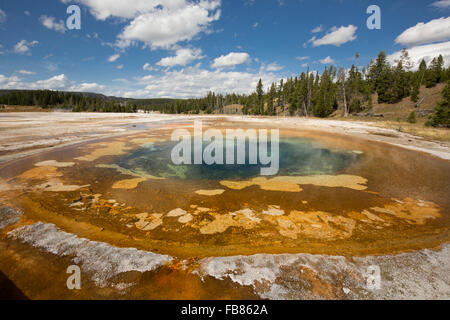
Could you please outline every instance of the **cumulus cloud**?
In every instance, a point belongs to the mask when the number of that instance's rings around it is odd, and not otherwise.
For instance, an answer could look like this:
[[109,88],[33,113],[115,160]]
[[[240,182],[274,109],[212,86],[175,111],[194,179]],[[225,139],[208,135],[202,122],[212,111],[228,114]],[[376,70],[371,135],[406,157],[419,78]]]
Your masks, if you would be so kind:
[[78,84],[73,81],[70,81],[65,74],[56,75],[50,78],[36,81],[34,82],[27,82],[20,78],[14,75],[9,77],[0,74],[0,89],[21,89],[36,90],[40,89],[53,90],[67,91],[84,92],[99,92],[103,91],[106,87],[102,85],[95,83],[84,83]]
[[169,1],[159,0],[129,0],[125,1],[121,0],[62,0],[62,2],[67,4],[76,2],[87,6],[94,17],[99,20],[106,20],[107,18],[114,17],[130,19],[143,12],[148,12],[154,10],[159,5],[166,5],[173,7],[178,7],[182,5],[184,1],[180,0],[173,0]]
[[151,12],[143,14],[137,17],[126,27],[118,37],[119,38],[118,45],[121,47],[126,47],[130,45],[131,41],[141,41],[153,49],[162,48],[169,48],[177,43],[181,41],[190,41],[195,36],[201,32],[206,31],[211,22],[219,19],[220,15],[220,10],[216,11],[213,15],[209,14],[211,9],[216,9],[215,4],[219,4],[219,2],[200,1],[196,4],[191,4],[178,9],[173,9],[163,8],[155,12]]
[[310,31],[313,33],[319,33],[323,31],[324,29],[323,25],[320,25]]
[[326,57],[326,58],[319,60],[320,63],[325,64],[334,64],[335,62],[336,61],[329,56]]
[[42,24],[42,25],[51,30],[53,30],[57,32],[64,33],[66,32],[66,29],[65,24],[63,20],[59,20],[59,22],[53,17],[49,17],[45,15],[42,15],[39,19],[39,20]]
[[408,46],[412,46],[446,40],[450,39],[450,17],[446,18],[442,18],[433,20],[427,23],[419,23],[415,26],[409,28],[397,37],[395,41],[396,43]]
[[237,65],[242,64],[248,62],[250,62],[250,55],[247,53],[240,53],[232,52],[227,55],[223,55],[215,59],[211,66],[213,68],[219,69],[220,68],[232,68],[236,66]]
[[276,62],[266,65],[264,63],[261,67],[261,69],[270,72],[279,71],[283,69],[285,67],[280,65]]
[[78,83],[72,81],[64,74],[57,75],[50,78],[32,82],[21,79],[15,75],[8,76],[0,75],[0,89],[43,89],[67,91],[90,92],[102,93],[107,95],[111,95],[135,98],[165,97],[172,98],[180,98],[201,97],[211,90],[220,93],[237,93],[248,94],[254,91],[260,77],[266,87],[280,79],[280,76],[275,73],[264,70],[259,70],[259,72],[248,72],[226,71],[220,69],[214,70],[202,69],[198,63],[197,65],[177,70],[169,69],[159,75],[147,75],[143,77],[130,79],[115,79],[121,84],[109,86],[90,82]]
[[[99,20],[105,20],[111,17],[124,19],[128,23],[119,35],[115,45],[123,49],[128,47],[135,42],[141,42],[153,49],[163,48],[167,49],[182,41],[189,41],[202,32],[208,32],[211,23],[219,19],[221,14],[220,8],[221,4],[221,0],[198,0],[194,1],[186,0],[130,0],[126,1],[120,0],[76,0],[76,2],[86,5],[89,9],[92,15]],[[61,0],[65,3],[74,2],[70,0]]]
[[197,65],[179,70],[175,70],[169,71],[160,76],[148,76],[144,78],[140,78],[140,82],[146,85],[141,89],[123,92],[122,95],[126,97],[134,97],[138,98],[153,97],[166,97],[179,98],[202,97],[210,90],[220,93],[243,93],[247,94],[255,90],[256,85],[260,77],[266,86],[274,82],[279,80],[279,76],[269,72],[264,72],[254,73],[216,70],[212,71],[201,68]]
[[295,58],[297,59],[295,60],[302,61],[307,60],[311,58],[308,56],[299,56]]
[[103,91],[106,88],[104,87],[106,86],[95,83],[81,83],[80,85],[76,85],[72,87],[73,89],[73,91],[82,92],[93,92],[95,93]]
[[348,27],[343,26],[339,27],[333,27],[321,38],[312,37],[307,43],[311,43],[315,47],[325,45],[329,45],[340,46],[345,43],[349,42],[354,41],[357,37],[355,33],[358,28],[352,25],[346,26]]
[[[439,56],[441,54],[444,58],[446,67],[450,66],[450,41],[436,44],[431,44],[409,48],[408,51],[410,58],[414,65],[414,69],[417,70],[423,58],[428,63],[434,58]],[[397,51],[387,57],[388,61],[393,65],[397,64],[395,61],[399,59],[402,51]]]
[[432,6],[443,9],[446,8],[450,8],[450,0],[442,0],[434,2],[430,5]]
[[108,62],[112,62],[110,63],[114,62],[120,58],[120,54],[115,54],[113,55],[108,58]]
[[175,56],[167,57],[162,59],[158,62],[157,63],[158,66],[167,67],[172,67],[180,65],[181,66],[185,66],[193,61],[198,60],[203,58],[205,57],[201,55],[202,51],[201,49],[178,49]]
[[35,82],[30,84],[30,88],[33,89],[44,89],[61,90],[66,90],[69,84],[69,81],[65,74],[61,74],[56,76],[55,76],[45,80],[39,80]]
[[0,88],[5,89],[11,89],[20,88],[21,79],[20,78],[16,76],[12,76],[8,77],[0,74]]
[[152,67],[150,63],[145,63],[142,68],[145,71],[149,71],[149,72],[157,70],[156,68]]
[[14,52],[20,54],[30,53],[29,52],[31,47],[32,47],[38,44],[39,42],[35,40],[30,42],[26,40],[20,40],[14,47]]

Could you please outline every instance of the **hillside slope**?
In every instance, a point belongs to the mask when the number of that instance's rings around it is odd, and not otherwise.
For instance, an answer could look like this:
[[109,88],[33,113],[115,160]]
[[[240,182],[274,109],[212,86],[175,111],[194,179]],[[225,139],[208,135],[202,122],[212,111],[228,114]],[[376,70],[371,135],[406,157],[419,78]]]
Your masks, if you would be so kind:
[[441,93],[446,84],[445,83],[441,83],[432,88],[421,87],[419,97],[419,107],[416,107],[416,103],[412,102],[409,96],[398,103],[394,104],[385,104],[387,103],[377,104],[378,98],[376,94],[373,95],[374,104],[371,112],[375,114],[383,114],[385,120],[406,120],[411,112],[415,109],[418,119],[423,118],[425,122],[428,118],[429,114],[433,112],[435,107],[442,99]]

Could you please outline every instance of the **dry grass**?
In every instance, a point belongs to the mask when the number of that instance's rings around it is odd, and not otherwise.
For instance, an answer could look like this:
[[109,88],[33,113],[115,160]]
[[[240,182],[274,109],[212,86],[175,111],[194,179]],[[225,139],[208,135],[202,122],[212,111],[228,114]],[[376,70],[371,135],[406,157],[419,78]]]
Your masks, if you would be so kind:
[[394,129],[400,132],[407,133],[413,135],[422,137],[428,140],[434,140],[441,141],[450,142],[450,129],[440,128],[426,127],[423,120],[415,124],[411,124],[406,122],[386,121],[380,121],[375,123],[374,122],[374,126],[382,128]]
[[[384,117],[357,117],[351,116],[347,118],[342,117],[339,112],[333,119],[351,121],[361,121],[372,122],[374,126],[382,128],[394,129],[400,132],[406,133],[422,137],[428,140],[433,140],[450,142],[450,129],[426,127],[425,124],[430,116],[420,116],[418,110],[432,110],[442,100],[441,93],[446,84],[439,84],[433,88],[426,88],[422,85],[420,92],[419,101],[425,97],[419,108],[415,108],[415,103],[408,97],[396,104],[380,104],[376,103],[378,98],[376,94],[373,95],[374,106],[370,112],[376,114],[383,114]],[[413,124],[407,122],[407,118],[412,111],[416,111],[417,123]]]
[[12,112],[49,112],[52,110],[50,109],[44,109],[40,107],[34,106],[12,106],[8,105],[3,108],[0,107],[0,113],[5,112],[5,113]]
[[[415,103],[411,101],[410,97],[405,98],[401,101],[395,104],[391,104],[381,103],[383,104],[374,103],[374,105],[371,112],[378,114],[383,114],[385,120],[406,120],[411,111],[416,110],[433,110],[438,103],[442,100],[442,91],[446,84],[442,83],[432,88],[427,88],[424,86],[421,87],[419,97],[420,102],[422,98],[426,98],[420,103],[420,108],[415,108]],[[375,103],[378,99],[377,94],[374,94],[372,98]]]

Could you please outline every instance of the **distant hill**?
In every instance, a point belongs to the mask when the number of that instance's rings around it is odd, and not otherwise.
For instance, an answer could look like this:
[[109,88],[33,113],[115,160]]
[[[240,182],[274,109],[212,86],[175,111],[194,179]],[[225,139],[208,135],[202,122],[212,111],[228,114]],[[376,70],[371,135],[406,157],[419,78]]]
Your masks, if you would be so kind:
[[[427,88],[424,86],[420,87],[419,100],[417,103],[412,101],[410,97],[406,97],[394,104],[382,103],[378,103],[378,96],[375,92],[372,96],[372,100],[374,101],[373,106],[370,110],[365,110],[358,113],[354,113],[349,116],[361,119],[376,119],[386,121],[406,121],[411,112],[415,110],[419,122],[425,122],[434,111],[435,106],[443,99],[441,93],[445,86],[445,83],[440,83],[431,88]],[[343,113],[341,103],[339,109],[331,117],[342,118]]]
[[171,103],[181,101],[181,99],[167,99],[163,98],[149,99],[138,99],[109,96],[100,93],[88,92],[59,91],[39,90],[32,90],[10,89],[0,89],[0,98],[9,95],[14,94],[29,95],[38,94],[46,91],[53,92],[61,93],[67,95],[84,97],[87,100],[91,100],[93,99],[111,103],[124,104],[132,104],[138,107],[143,106],[152,106],[157,107]]
[[174,99],[164,98],[144,99],[138,99],[128,98],[125,100],[130,101],[138,106],[146,106],[150,105],[155,106],[160,106],[165,105],[169,103],[180,101],[184,100],[182,99]]
[[[85,92],[77,92],[61,91],[57,91],[59,92],[67,94],[76,94],[84,96],[84,97],[102,99],[102,100],[115,101],[126,101],[130,99],[112,96],[106,96],[102,94],[97,93]],[[12,89],[0,89],[0,97],[11,93],[18,92],[32,92],[43,91],[41,90],[32,90]]]

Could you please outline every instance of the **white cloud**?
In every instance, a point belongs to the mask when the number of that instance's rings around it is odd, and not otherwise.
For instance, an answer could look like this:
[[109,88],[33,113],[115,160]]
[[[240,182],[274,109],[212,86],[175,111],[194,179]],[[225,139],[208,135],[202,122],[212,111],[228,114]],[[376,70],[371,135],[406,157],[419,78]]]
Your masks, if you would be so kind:
[[0,74],[0,88],[5,89],[11,89],[20,88],[21,79],[19,77],[15,76],[6,77],[6,76]]
[[32,75],[36,74],[35,72],[24,70],[20,70],[16,71],[17,73],[25,75]]
[[66,75],[62,74],[54,76],[50,78],[32,82],[23,80],[15,75],[8,76],[0,75],[0,89],[43,89],[67,91],[90,92],[102,93],[108,95],[142,98],[159,97],[179,98],[202,97],[210,90],[220,93],[238,93],[249,94],[255,90],[257,82],[261,78],[265,87],[279,80],[280,76],[275,73],[262,70],[254,73],[248,72],[244,72],[202,69],[199,64],[191,67],[187,67],[180,70],[167,70],[160,75],[148,75],[140,78],[126,79],[116,79],[117,85],[107,86],[93,82],[77,83],[68,79]]
[[255,90],[257,82],[261,78],[265,86],[267,86],[279,80],[279,76],[272,73],[261,72],[255,73],[217,70],[213,71],[202,69],[197,65],[192,67],[188,67],[181,70],[175,70],[169,71],[160,76],[148,76],[144,78],[140,78],[140,83],[145,83],[145,87],[141,89],[122,92],[121,95],[128,97],[144,98],[153,97],[167,97],[178,98],[201,97],[211,90],[218,93],[231,93],[231,92],[248,94]]
[[0,24],[4,23],[6,21],[7,17],[6,13],[2,10],[0,8]]
[[14,52],[20,54],[22,54],[29,53],[30,49],[30,47],[32,47],[38,44],[39,42],[35,40],[30,42],[26,40],[20,40],[14,47]]
[[116,67],[118,70],[122,70],[124,66],[125,65],[121,64]]
[[171,0],[167,1],[161,0],[129,0],[125,1],[121,0],[62,0],[62,2],[67,4],[76,2],[85,5],[90,9],[90,13],[98,20],[105,20],[111,17],[116,17],[120,18],[131,19],[144,12],[148,12],[154,10],[159,5],[166,5],[172,7],[180,7],[185,2],[182,0]]
[[152,67],[150,63],[145,63],[142,68],[145,71],[149,71],[149,72],[157,70],[156,68]]
[[132,41],[140,41],[154,49],[161,48],[170,48],[177,43],[183,41],[190,41],[198,34],[206,31],[211,23],[219,19],[220,15],[220,10],[216,10],[220,5],[220,1],[212,1],[200,0],[199,2],[193,3],[188,3],[178,8],[164,7],[161,9],[139,15],[127,26],[123,30],[119,35],[117,45],[122,48],[128,47]]
[[24,13],[25,15],[29,16],[32,14],[27,10],[25,10]]
[[240,53],[232,52],[227,55],[223,55],[215,59],[211,66],[213,68],[232,68],[236,66],[237,65],[242,64],[248,62],[250,62],[250,57],[248,53]]
[[307,60],[311,58],[308,56],[299,56],[295,58],[297,59],[295,60],[302,61]]
[[255,22],[252,27],[255,29],[259,26],[259,22]]
[[396,38],[395,42],[402,45],[412,46],[446,40],[450,39],[450,17],[446,18],[442,18],[433,20],[427,23],[420,23],[406,30]]
[[109,63],[110,61],[111,63],[114,62],[120,58],[120,54],[115,54],[111,56],[107,59]]
[[65,74],[56,75],[48,79],[40,80],[33,82],[25,82],[17,76],[12,76],[8,77],[0,74],[0,89],[22,89],[35,90],[39,89],[54,90],[66,91],[85,92],[99,92],[103,91],[106,87],[102,85],[95,83],[85,83],[77,84],[74,82],[69,80]]
[[59,22],[53,17],[49,17],[45,15],[42,15],[39,19],[39,20],[42,24],[42,25],[51,30],[53,30],[57,32],[64,33],[66,32],[66,29],[65,24],[63,20],[59,20]]
[[86,5],[94,17],[99,20],[105,20],[110,17],[123,19],[128,23],[119,35],[115,45],[123,49],[128,47],[135,42],[142,42],[153,49],[162,48],[167,49],[182,41],[189,41],[202,32],[208,32],[211,23],[219,19],[221,13],[220,8],[221,4],[221,0],[198,0],[194,1],[186,0],[129,0],[125,1],[121,0],[60,0],[65,3],[70,3],[77,2]]
[[267,65],[262,64],[261,69],[270,72],[283,70],[282,69],[285,67],[280,65],[276,62],[275,62]]
[[64,74],[60,74],[60,75],[55,76],[45,80],[39,80],[29,85],[29,89],[41,89],[62,90],[66,90],[70,84],[68,79]]
[[157,63],[158,66],[167,67],[173,67],[178,65],[183,66],[185,66],[191,62],[197,60],[204,58],[204,56],[201,56],[202,50],[200,49],[178,49],[175,56],[167,57],[162,59],[158,62]]
[[329,56],[326,57],[326,58],[319,60],[320,63],[325,64],[334,64],[335,62],[336,61]]
[[323,45],[329,45],[340,46],[345,43],[353,41],[358,37],[354,34],[358,28],[352,25],[346,26],[348,27],[343,26],[339,28],[333,26],[322,38],[318,39],[314,36],[307,42],[312,44],[315,47]]
[[[438,57],[441,53],[444,58],[446,67],[450,66],[450,41],[442,43],[431,44],[409,48],[408,51],[410,58],[414,65],[414,69],[418,68],[423,58],[428,64],[433,58]],[[388,61],[393,65],[397,65],[395,61],[400,58],[401,50],[392,54],[387,57]]]
[[323,25],[320,25],[310,31],[313,33],[319,33],[323,31],[324,29]]
[[79,85],[72,86],[73,89],[71,90],[78,92],[92,92],[96,93],[104,90],[105,88],[105,86],[104,85],[100,85],[96,83],[83,83]]
[[446,8],[450,8],[450,0],[442,0],[434,2],[430,5],[438,8],[442,8],[442,9]]

